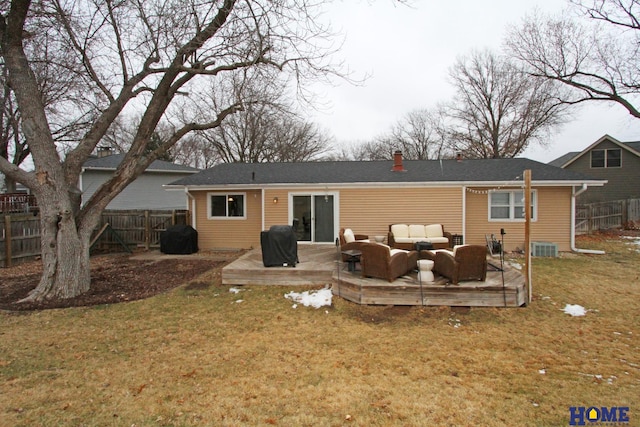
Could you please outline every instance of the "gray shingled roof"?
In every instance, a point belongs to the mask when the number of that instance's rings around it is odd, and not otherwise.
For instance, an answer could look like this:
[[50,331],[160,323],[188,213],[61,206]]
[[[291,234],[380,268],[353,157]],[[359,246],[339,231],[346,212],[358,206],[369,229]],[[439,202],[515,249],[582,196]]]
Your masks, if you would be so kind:
[[[111,170],[115,170],[122,161],[124,157],[124,154],[109,155],[111,156],[90,158],[83,165],[85,169]],[[191,167],[160,160],[155,160],[145,171],[170,172],[195,173],[200,170],[192,167]]]
[[522,179],[524,169],[531,169],[533,181],[569,181],[578,182],[599,180],[581,174],[527,159],[517,158],[513,159],[484,159],[456,161],[448,160],[404,161],[405,172],[392,172],[393,161],[363,161],[276,163],[230,163],[218,165],[212,168],[174,182],[169,185],[184,186],[255,185],[284,184],[329,184],[362,183],[488,182],[502,182]]
[[637,142],[624,142],[623,144],[627,145],[628,146],[634,150],[638,152],[640,152],[640,141],[635,141]]
[[582,153],[580,152],[569,152],[558,158],[548,163],[548,164],[552,166],[561,167],[578,155]]

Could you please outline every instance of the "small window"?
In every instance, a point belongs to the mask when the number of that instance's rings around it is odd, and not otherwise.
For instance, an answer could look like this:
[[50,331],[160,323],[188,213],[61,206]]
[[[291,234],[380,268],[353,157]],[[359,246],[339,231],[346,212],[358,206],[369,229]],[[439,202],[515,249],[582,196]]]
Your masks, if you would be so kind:
[[209,196],[209,218],[245,218],[245,194],[229,194],[211,193]]
[[605,151],[607,151],[607,162],[606,167],[620,167],[621,165],[621,150],[619,149],[610,149]]
[[[525,219],[524,202],[524,191],[494,191],[489,193],[489,220],[496,221],[518,221]],[[531,200],[531,219],[536,221],[536,192],[533,190]]]
[[591,150],[591,168],[610,168],[621,167],[621,149],[602,149],[600,150]]
[[594,168],[601,168],[605,167],[605,150],[593,150],[591,153],[591,167]]

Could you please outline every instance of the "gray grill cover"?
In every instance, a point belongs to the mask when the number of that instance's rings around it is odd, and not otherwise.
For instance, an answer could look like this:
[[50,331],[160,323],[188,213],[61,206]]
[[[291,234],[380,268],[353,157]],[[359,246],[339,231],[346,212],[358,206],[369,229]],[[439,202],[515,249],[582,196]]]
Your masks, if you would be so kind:
[[281,266],[287,266],[294,267],[298,261],[297,250],[297,239],[292,227],[288,225],[274,225],[267,231],[261,231],[261,244],[263,263],[265,267]]

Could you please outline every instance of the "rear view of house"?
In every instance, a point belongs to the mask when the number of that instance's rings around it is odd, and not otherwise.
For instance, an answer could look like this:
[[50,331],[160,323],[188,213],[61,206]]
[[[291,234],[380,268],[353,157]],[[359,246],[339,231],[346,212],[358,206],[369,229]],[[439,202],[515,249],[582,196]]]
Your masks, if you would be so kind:
[[333,244],[341,227],[348,227],[361,234],[386,236],[391,224],[442,224],[447,232],[458,235],[464,243],[485,245],[486,234],[499,233],[502,228],[507,233],[506,250],[523,249],[525,216],[523,175],[525,170],[532,171],[531,226],[531,239],[556,243],[559,250],[568,251],[573,247],[573,213],[576,191],[602,185],[607,181],[526,159],[501,159],[404,161],[400,152],[393,161],[358,161],[287,163],[222,164],[174,182],[166,187],[183,190],[189,202],[193,227],[199,231],[199,248],[255,248],[260,246],[260,232],[274,225],[292,224],[300,244]]

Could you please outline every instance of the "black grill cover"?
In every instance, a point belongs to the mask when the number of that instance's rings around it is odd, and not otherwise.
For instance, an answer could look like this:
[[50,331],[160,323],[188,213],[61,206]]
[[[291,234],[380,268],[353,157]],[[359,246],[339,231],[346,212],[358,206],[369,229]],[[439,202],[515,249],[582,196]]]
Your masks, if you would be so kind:
[[260,236],[263,262],[265,267],[280,266],[287,266],[294,267],[298,261],[297,250],[297,239],[292,227],[288,225],[274,225],[267,231],[262,231]]
[[160,234],[160,249],[162,253],[169,254],[190,254],[198,251],[198,233],[194,228],[188,225],[176,225],[167,228],[166,230]]

